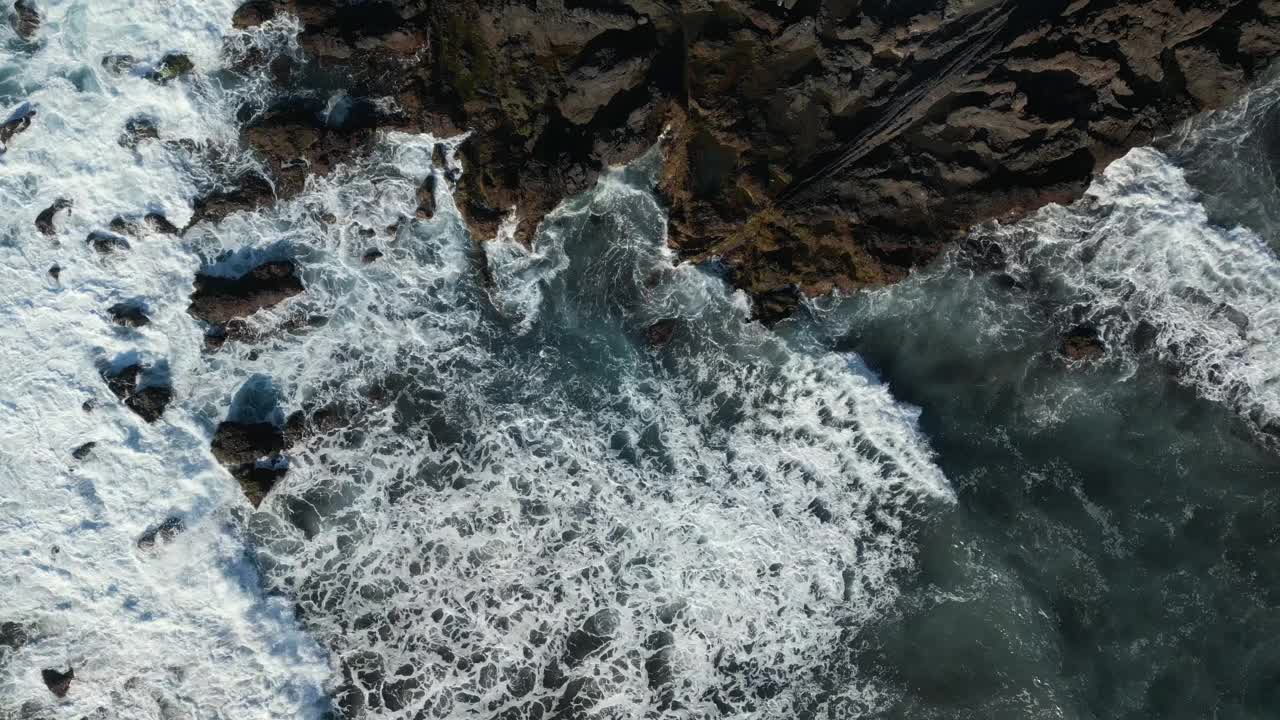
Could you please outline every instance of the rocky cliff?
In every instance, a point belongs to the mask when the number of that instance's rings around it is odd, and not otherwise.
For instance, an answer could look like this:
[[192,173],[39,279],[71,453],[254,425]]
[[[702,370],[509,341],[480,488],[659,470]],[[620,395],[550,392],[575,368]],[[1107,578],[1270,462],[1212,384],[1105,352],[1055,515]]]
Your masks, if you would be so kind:
[[[598,0],[389,0],[346,4],[304,0],[254,0],[239,10],[234,21],[243,28],[286,14],[299,18],[306,64],[274,63],[282,98],[246,128],[246,141],[267,159],[278,194],[297,191],[306,172],[321,172],[366,147],[380,127],[450,132],[470,129],[459,196],[477,237],[491,237],[512,207],[519,215],[518,237],[528,240],[541,218],[563,198],[588,188],[604,166],[633,159],[669,128],[666,171],[660,189],[670,208],[670,242],[685,258],[722,257],[767,320],[794,309],[798,295],[894,282],[983,220],[1016,218],[1046,203],[1072,201],[1104,165],[1135,145],[1148,144],[1189,114],[1221,106],[1243,90],[1280,51],[1280,0]],[[345,87],[350,95],[338,116],[317,89]]]

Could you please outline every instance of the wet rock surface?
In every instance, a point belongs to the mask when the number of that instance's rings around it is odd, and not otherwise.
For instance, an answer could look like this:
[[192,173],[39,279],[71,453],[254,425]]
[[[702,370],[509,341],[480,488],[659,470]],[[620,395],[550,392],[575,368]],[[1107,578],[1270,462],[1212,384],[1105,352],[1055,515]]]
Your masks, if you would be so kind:
[[41,671],[41,677],[46,686],[53,695],[59,698],[65,697],[69,692],[74,675],[74,670],[69,668],[65,672],[54,669],[50,669],[46,668]]
[[71,200],[63,198],[59,198],[38,214],[35,223],[37,230],[46,236],[53,236],[57,234],[57,230],[55,221],[59,213],[70,210],[73,205]]
[[[670,126],[667,163],[660,189],[670,207],[670,243],[686,258],[720,257],[734,267],[733,282],[752,293],[765,320],[783,316],[796,307],[801,295],[894,283],[981,221],[1015,219],[1049,202],[1071,202],[1086,188],[1092,174],[1133,146],[1151,143],[1181,119],[1236,97],[1280,50],[1280,0],[1107,0],[859,2],[625,2],[544,7],[509,0],[321,4],[307,0],[254,0],[236,14],[237,27],[248,27],[286,11],[301,19],[300,41],[312,63],[352,77],[351,97],[388,98],[396,113],[371,113],[341,133],[295,114],[247,129],[248,143],[267,158],[279,185],[297,188],[301,172],[322,172],[367,146],[369,128],[400,127],[444,133],[475,131],[461,149],[468,168],[457,194],[471,228],[481,239],[491,237],[513,206],[519,210],[518,239],[528,240],[540,219],[564,197],[588,189],[605,165],[632,160]],[[306,171],[298,158],[317,159]]]
[[136,302],[123,302],[114,304],[108,308],[108,314],[113,323],[125,327],[136,328],[145,326],[150,323],[150,319],[147,315],[144,306]]
[[172,388],[158,379],[147,377],[155,372],[150,368],[146,368],[140,363],[135,363],[116,370],[109,369],[103,370],[103,377],[112,393],[128,407],[148,423],[153,423],[161,416],[172,398]]
[[258,506],[277,481],[287,471],[287,462],[280,454],[285,448],[286,440],[285,431],[271,422],[252,422],[223,421],[217,428],[211,444],[211,450],[216,458],[237,478],[246,496],[254,507]]
[[23,40],[30,40],[36,36],[41,23],[41,17],[38,9],[32,0],[16,0],[13,4],[14,15],[12,19],[12,24],[19,37]]
[[289,260],[265,262],[240,276],[231,278],[199,272],[195,279],[195,287],[188,310],[191,315],[208,323],[224,334],[234,334],[238,328],[236,322],[262,309],[271,307],[288,298],[301,293],[304,289],[295,264]]
[[1105,346],[1096,329],[1090,326],[1075,326],[1063,334],[1059,349],[1060,353],[1070,360],[1077,362],[1085,362],[1098,360],[1104,356],[1106,352]]

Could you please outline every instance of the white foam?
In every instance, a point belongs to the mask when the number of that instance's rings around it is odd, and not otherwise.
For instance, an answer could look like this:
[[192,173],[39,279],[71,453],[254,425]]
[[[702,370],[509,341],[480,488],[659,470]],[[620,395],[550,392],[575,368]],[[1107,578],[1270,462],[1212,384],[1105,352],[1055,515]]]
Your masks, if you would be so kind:
[[[432,138],[392,136],[368,167],[343,169],[271,212],[226,223],[213,234],[266,248],[281,239],[272,228],[288,226],[290,248],[305,259],[307,292],[291,310],[330,318],[322,327],[276,338],[257,356],[231,345],[207,366],[188,366],[212,408],[255,372],[271,376],[291,410],[337,402],[354,430],[312,439],[295,453],[287,479],[255,521],[270,579],[300,598],[309,627],[355,675],[351,687],[368,717],[482,716],[561,703],[568,687],[586,687],[598,716],[696,716],[719,713],[714,696],[746,716],[783,717],[802,707],[868,707],[878,697],[843,657],[841,635],[880,615],[895,599],[894,574],[911,564],[910,523],[927,499],[951,496],[915,427],[915,414],[838,354],[807,357],[746,318],[746,308],[720,282],[691,267],[673,267],[664,245],[666,219],[651,193],[653,160],[608,174],[596,190],[563,205],[529,250],[511,242],[486,245],[494,285],[485,285],[447,188],[440,182],[435,219],[403,225],[395,238],[363,238],[358,229],[384,227],[411,210],[430,161]],[[612,641],[573,668],[563,662],[573,633],[593,617],[612,626]],[[669,352],[657,353],[638,340],[652,321],[673,316],[682,324]],[[674,683],[653,689],[645,665],[664,631]],[[386,255],[367,267],[356,260],[373,243]],[[821,691],[823,672],[839,677],[840,692]],[[344,218],[333,226],[314,220],[328,213]],[[284,322],[288,312],[266,315],[266,323]],[[773,697],[752,694],[773,684]],[[554,666],[566,677],[545,679]]]
[[[198,178],[159,143],[143,142],[136,152],[117,143],[126,119],[143,113],[157,120],[162,137],[220,142],[234,138],[229,98],[210,83],[235,1],[165,1],[132,3],[41,2],[43,21],[36,46],[20,51],[12,40],[0,60],[0,92],[33,103],[38,112],[31,127],[11,141],[0,162],[0,403],[4,426],[0,455],[0,620],[26,624],[32,641],[0,662],[0,715],[29,716],[44,705],[58,717],[94,716],[100,707],[121,718],[267,718],[319,716],[330,671],[325,652],[298,629],[286,600],[265,598],[229,509],[240,505],[239,491],[208,455],[209,419],[192,411],[190,377],[174,371],[176,399],[160,422],[150,426],[115,400],[98,375],[98,365],[133,353],[147,363],[180,367],[198,353],[202,331],[184,311],[197,258],[174,237],[148,234],[132,240],[129,252],[98,257],[84,239],[119,214],[135,220],[148,211],[164,212],[179,226],[187,219]],[[151,63],[170,50],[188,52],[198,75],[160,87],[134,74],[116,78],[101,67],[102,55],[125,52]],[[114,328],[105,317],[108,305],[131,298],[144,300],[153,324],[137,331]],[[186,531],[149,552],[135,546],[140,536],[170,516],[182,517]],[[60,196],[74,200],[73,211],[59,216],[57,238],[44,238],[32,224],[37,214]],[[55,700],[39,677],[42,668],[76,670],[70,694]],[[98,445],[83,463],[72,459],[71,450],[90,440]],[[46,274],[54,263],[63,268],[57,283]],[[80,408],[90,398],[99,404],[91,414]]]
[[1068,310],[1073,303],[1083,310],[1083,320],[1097,325],[1117,361],[1126,361],[1134,344],[1150,344],[1150,351],[1179,369],[1180,377],[1204,397],[1228,404],[1263,428],[1280,420],[1280,259],[1254,230],[1246,227],[1223,228],[1210,223],[1197,191],[1190,186],[1183,171],[1161,152],[1145,148],[1134,150],[1108,168],[1077,207],[1048,207],[1027,223],[997,231],[1015,252],[1015,272],[1021,276],[1043,278]]

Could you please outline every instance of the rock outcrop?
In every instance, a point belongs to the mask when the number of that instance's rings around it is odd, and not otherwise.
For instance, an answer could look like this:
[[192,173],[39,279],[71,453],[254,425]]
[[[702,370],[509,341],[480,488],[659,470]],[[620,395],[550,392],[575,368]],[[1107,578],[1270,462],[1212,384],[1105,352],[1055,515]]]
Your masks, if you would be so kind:
[[173,395],[172,388],[161,378],[147,376],[160,374],[152,368],[146,368],[139,362],[117,369],[105,369],[102,374],[108,387],[116,397],[148,423],[153,423],[162,415]]
[[269,422],[241,422],[229,420],[219,423],[210,447],[214,455],[238,480],[244,493],[254,507],[258,507],[277,480],[285,474],[287,462],[280,453],[285,447],[285,433],[281,428]]
[[262,263],[239,277],[227,277],[200,272],[196,276],[188,313],[210,324],[215,334],[221,338],[241,334],[243,319],[262,309],[271,307],[303,291],[301,279],[297,275],[296,266],[290,259]]
[[[484,239],[514,207],[521,218],[516,237],[527,240],[542,217],[563,198],[588,188],[605,165],[632,160],[670,127],[667,161],[660,189],[670,208],[670,243],[686,258],[721,257],[765,318],[783,316],[808,294],[894,282],[984,220],[1017,218],[1047,203],[1078,198],[1094,173],[1135,145],[1147,144],[1191,114],[1229,102],[1280,52],[1280,0],[817,0],[810,2],[759,0],[623,0],[607,3],[447,0],[320,3],[316,0],[255,0],[239,10],[234,21],[243,28],[287,11],[301,19],[301,45],[316,68],[350,78],[349,95],[382,110],[357,112],[359,123],[292,112],[268,117],[246,131],[247,142],[268,160],[277,188],[300,188],[300,173],[321,172],[364,148],[379,126],[439,132],[475,131],[461,149],[468,168],[457,191],[470,226]],[[284,92],[298,93],[300,79],[316,73],[291,72]]]
[[54,669],[43,669],[41,672],[42,679],[46,686],[53,695],[59,698],[65,697],[68,693],[70,689],[71,683],[74,678],[74,669],[69,669],[64,672]]

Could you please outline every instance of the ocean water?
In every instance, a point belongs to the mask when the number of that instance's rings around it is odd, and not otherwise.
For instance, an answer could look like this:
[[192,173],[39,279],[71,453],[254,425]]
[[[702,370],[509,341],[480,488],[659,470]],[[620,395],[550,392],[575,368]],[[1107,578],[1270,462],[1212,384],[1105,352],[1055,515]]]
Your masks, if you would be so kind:
[[[805,315],[771,330],[749,321],[749,300],[726,285],[717,266],[679,265],[665,247],[665,214],[652,193],[661,150],[606,174],[595,189],[562,204],[527,249],[503,237],[480,248],[468,237],[433,149],[442,142],[454,173],[459,138],[384,133],[370,157],[313,180],[293,199],[171,236],[141,230],[125,252],[99,256],[84,240],[90,232],[155,211],[184,226],[194,198],[254,159],[234,150],[238,122],[271,98],[264,78],[236,68],[249,52],[298,54],[287,18],[247,34],[229,30],[234,2],[153,1],[136,3],[47,2],[36,42],[0,29],[0,102],[37,113],[0,158],[0,618],[24,640],[0,645],[0,718],[456,718],[1269,717],[1277,705],[1275,491],[1276,372],[1275,85],[1266,83],[1231,110],[1195,121],[1163,152],[1137,149],[1098,178],[1085,201],[977,234],[1007,260],[999,270],[979,270],[961,253],[891,289],[816,302]],[[185,312],[196,271],[235,275],[267,259],[295,260],[307,291],[249,320],[264,339],[205,352],[202,326]],[[279,422],[297,412],[321,428],[289,451],[287,476],[256,512],[208,450],[214,427],[228,417]],[[100,371],[139,361],[145,382],[170,382],[175,396],[161,420],[149,425],[108,392]],[[1108,353],[1098,364],[1070,364],[1056,352],[1060,333],[1082,323],[1096,327]],[[161,85],[141,77],[168,51],[190,53],[195,72]],[[153,322],[135,330],[111,325],[105,309],[118,301],[144,305]],[[156,123],[160,139],[120,144],[124,124],[143,115]],[[59,197],[74,203],[47,238],[32,221]],[[55,699],[40,678],[44,668],[76,671],[68,696]],[[418,188],[434,173],[437,213],[413,220]],[[137,57],[139,69],[114,75],[100,61],[119,52]]]

